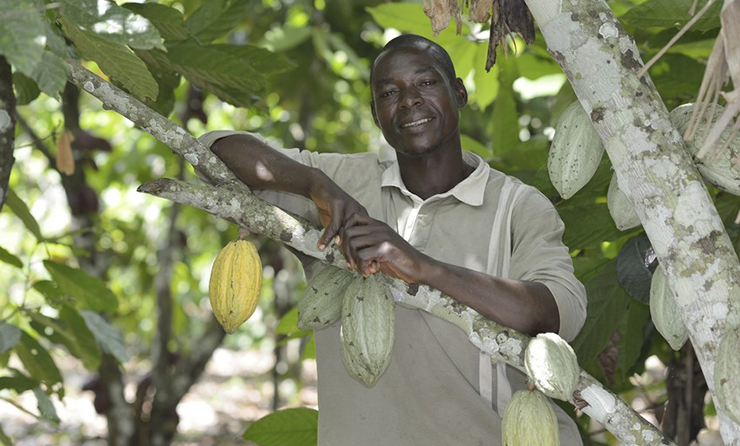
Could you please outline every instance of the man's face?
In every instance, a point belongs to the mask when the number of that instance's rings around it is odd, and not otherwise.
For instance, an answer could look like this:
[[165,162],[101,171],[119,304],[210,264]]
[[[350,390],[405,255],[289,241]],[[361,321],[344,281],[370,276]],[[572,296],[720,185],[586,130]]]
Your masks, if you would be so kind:
[[373,115],[377,126],[381,129],[386,140],[401,156],[418,157],[445,147],[459,136],[459,108],[465,105],[468,97],[461,80],[457,79],[451,84],[441,67],[439,62],[425,50],[414,46],[403,46],[390,49],[380,55],[373,70],[371,82]]

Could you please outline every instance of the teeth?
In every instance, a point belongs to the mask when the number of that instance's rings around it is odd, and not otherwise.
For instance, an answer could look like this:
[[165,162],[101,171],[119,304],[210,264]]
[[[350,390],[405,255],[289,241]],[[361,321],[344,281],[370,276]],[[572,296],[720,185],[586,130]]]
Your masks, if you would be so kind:
[[410,123],[404,124],[400,127],[405,128],[406,128],[420,125],[431,121],[433,119],[431,118],[424,118]]

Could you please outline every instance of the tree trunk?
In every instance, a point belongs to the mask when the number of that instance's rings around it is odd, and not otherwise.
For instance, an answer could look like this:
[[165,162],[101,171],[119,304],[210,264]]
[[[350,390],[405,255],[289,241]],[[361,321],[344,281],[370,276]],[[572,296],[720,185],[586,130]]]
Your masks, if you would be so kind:
[[[713,372],[717,347],[724,332],[739,323],[740,263],[722,222],[682,140],[681,136],[668,119],[668,112],[649,77],[638,78],[637,72],[643,65],[634,41],[625,31],[603,0],[564,0],[558,3],[547,0],[526,0],[528,5],[545,38],[550,53],[560,64],[603,141],[616,173],[620,188],[628,195],[663,266],[701,365],[710,390],[714,389]],[[740,426],[726,415],[715,398],[723,439],[727,445],[740,445]]]
[[8,184],[11,171],[15,160],[13,155],[15,138],[15,114],[16,102],[13,90],[11,67],[7,61],[0,55],[0,210],[2,210],[8,189]]

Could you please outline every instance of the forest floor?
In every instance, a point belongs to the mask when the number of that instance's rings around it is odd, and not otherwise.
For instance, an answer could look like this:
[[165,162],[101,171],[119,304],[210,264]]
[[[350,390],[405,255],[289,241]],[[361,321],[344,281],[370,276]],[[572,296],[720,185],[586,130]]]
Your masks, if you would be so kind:
[[[241,435],[250,423],[272,412],[273,387],[271,371],[274,365],[274,358],[271,351],[236,351],[219,348],[213,355],[204,374],[178,406],[177,410],[180,418],[178,434],[172,446],[249,446],[254,444],[241,439]],[[17,446],[106,446],[107,423],[104,416],[97,414],[93,405],[94,393],[80,390],[92,377],[75,358],[58,358],[57,363],[65,379],[65,395],[63,403],[53,399],[61,424],[57,427],[44,423],[0,400],[0,419],[6,434],[14,437]],[[279,387],[281,404],[279,408],[300,406],[317,408],[315,360],[304,360],[302,364],[300,384],[291,379],[283,379]],[[126,395],[129,400],[133,399],[135,384],[141,376],[136,374],[137,365],[126,367],[132,378],[127,384]],[[31,392],[25,392],[17,401],[27,410],[37,413],[36,400]]]

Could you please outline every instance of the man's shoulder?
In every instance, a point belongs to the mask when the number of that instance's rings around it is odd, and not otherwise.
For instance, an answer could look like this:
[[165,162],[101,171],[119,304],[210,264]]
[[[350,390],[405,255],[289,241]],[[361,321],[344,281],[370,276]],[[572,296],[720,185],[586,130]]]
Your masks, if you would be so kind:
[[492,192],[500,196],[506,195],[510,204],[513,208],[526,208],[530,211],[553,209],[554,207],[552,203],[540,190],[516,177],[502,172],[494,168],[490,167],[489,179],[487,184],[488,192]]

